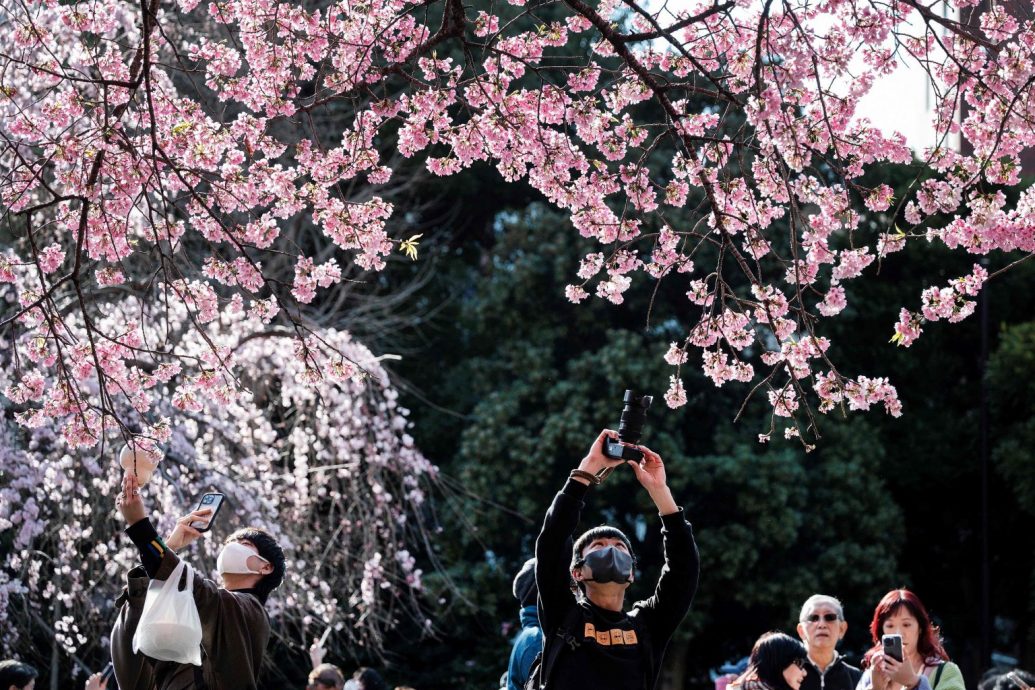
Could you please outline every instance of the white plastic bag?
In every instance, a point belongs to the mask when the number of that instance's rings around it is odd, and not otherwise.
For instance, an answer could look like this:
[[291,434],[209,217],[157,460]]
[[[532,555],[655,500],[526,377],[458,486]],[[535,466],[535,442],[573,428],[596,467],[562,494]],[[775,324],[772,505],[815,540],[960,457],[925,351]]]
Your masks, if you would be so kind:
[[[141,652],[152,659],[201,665],[201,651],[202,629],[199,615],[193,595],[194,571],[182,559],[165,581],[152,580],[149,585],[142,613],[132,643],[134,653]],[[186,573],[186,587],[181,591],[178,586],[184,569]]]

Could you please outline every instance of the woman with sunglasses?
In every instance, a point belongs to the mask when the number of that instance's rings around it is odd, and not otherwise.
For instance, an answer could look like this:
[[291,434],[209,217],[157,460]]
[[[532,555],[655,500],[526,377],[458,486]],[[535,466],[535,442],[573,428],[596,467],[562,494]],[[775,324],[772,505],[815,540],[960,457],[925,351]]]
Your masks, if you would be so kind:
[[751,653],[749,666],[743,674],[728,686],[729,690],[799,690],[807,672],[807,655],[805,647],[798,641],[785,634],[777,632],[770,632],[761,636],[755,643]]
[[[958,666],[952,662],[942,645],[939,629],[932,622],[923,604],[915,594],[905,589],[896,589],[885,595],[876,607],[870,629],[874,646],[866,653],[862,664],[865,670],[856,690],[966,690],[962,674]],[[902,637],[902,661],[884,652],[883,636],[896,633]]]

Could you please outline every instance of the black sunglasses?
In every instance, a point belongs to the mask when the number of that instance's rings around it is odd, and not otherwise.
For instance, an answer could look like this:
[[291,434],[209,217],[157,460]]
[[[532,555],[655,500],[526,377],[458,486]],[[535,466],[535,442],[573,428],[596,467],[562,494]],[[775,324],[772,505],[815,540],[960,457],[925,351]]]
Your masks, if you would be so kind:
[[802,670],[807,670],[806,664],[806,660],[801,658],[797,658],[791,663],[797,667]]
[[[828,613],[823,615],[822,620],[829,623],[839,620],[839,616],[834,613]],[[820,614],[812,614],[807,616],[805,620],[813,623],[818,622],[821,618]]]

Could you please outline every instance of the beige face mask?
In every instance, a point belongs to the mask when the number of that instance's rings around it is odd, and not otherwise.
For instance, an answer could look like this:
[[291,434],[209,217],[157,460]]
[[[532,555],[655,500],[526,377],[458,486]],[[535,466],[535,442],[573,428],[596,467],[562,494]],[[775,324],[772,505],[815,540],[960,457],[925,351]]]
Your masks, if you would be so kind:
[[224,546],[217,558],[217,569],[220,575],[227,574],[261,574],[259,570],[252,570],[248,564],[248,559],[254,556],[265,561],[251,549],[243,544],[236,542],[230,542]]

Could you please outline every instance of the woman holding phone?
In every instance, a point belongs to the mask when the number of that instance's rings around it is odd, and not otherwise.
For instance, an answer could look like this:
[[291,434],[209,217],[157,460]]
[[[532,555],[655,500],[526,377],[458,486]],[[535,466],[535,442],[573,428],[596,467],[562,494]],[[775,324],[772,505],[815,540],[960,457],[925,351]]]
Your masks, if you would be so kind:
[[861,666],[865,669],[856,690],[966,690],[962,674],[958,666],[951,661],[942,644],[939,629],[932,622],[924,606],[917,595],[906,589],[896,589],[886,594],[877,605],[870,627],[874,646],[865,655]]

